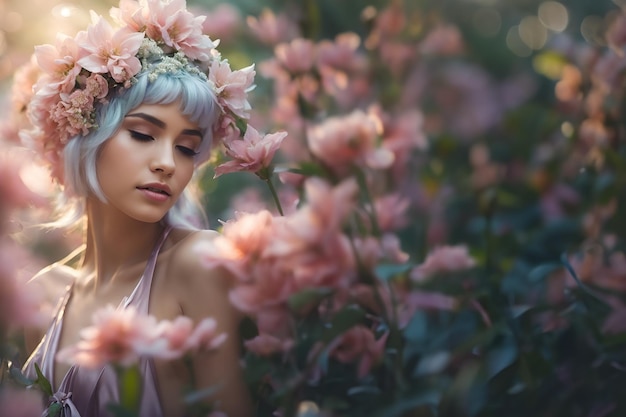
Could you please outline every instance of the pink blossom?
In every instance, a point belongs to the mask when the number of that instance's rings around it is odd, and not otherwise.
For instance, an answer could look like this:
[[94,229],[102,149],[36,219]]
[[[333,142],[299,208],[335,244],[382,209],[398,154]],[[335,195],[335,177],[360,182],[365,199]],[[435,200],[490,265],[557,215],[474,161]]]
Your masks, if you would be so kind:
[[236,218],[225,223],[222,234],[209,243],[198,245],[195,249],[196,253],[200,256],[207,267],[212,267],[220,265],[225,267],[239,279],[243,281],[247,281],[254,267],[253,262],[261,256],[271,238],[275,219],[269,211],[263,210],[252,214],[239,212]]
[[358,361],[357,374],[359,378],[365,377],[378,362],[382,359],[388,334],[386,333],[377,340],[371,330],[361,325],[357,325],[352,328],[340,336],[332,342],[329,351],[330,356],[344,363],[353,363]]
[[141,70],[141,63],[136,55],[144,38],[144,33],[127,30],[120,30],[114,31],[111,25],[101,16],[96,23],[90,26],[86,32],[82,32],[77,35],[77,43],[87,54],[78,60],[78,64],[90,71],[96,73],[110,73],[112,78],[119,83],[127,81]]
[[410,205],[410,201],[406,198],[396,193],[378,197],[374,202],[374,211],[378,224],[379,230],[387,232],[397,230],[402,228],[408,224],[407,211]]
[[43,297],[33,285],[28,287],[18,272],[26,270],[28,265],[33,263],[32,257],[24,250],[9,240],[1,239],[0,244],[0,328],[9,328],[13,326],[23,327],[28,326],[42,326],[46,320],[40,310],[40,306]]
[[423,54],[438,55],[455,55],[461,53],[464,47],[462,35],[456,26],[450,25],[439,25],[432,29],[428,34],[424,40],[420,44],[420,50]]
[[110,15],[114,20],[116,22],[122,26],[125,25],[131,30],[135,32],[142,32],[146,29],[148,16],[146,0],[120,0],[119,7],[114,7],[110,9]]
[[218,333],[217,322],[212,318],[206,318],[199,322],[195,327],[193,321],[188,317],[184,316],[180,316],[171,321],[164,321],[159,324],[158,339],[163,339],[167,342],[166,346],[156,345],[158,349],[151,353],[155,356],[166,359],[173,359],[182,357],[186,353],[216,349],[226,340],[226,333]]
[[445,246],[437,247],[429,253],[423,263],[414,268],[411,273],[411,278],[416,281],[421,282],[437,274],[461,271],[473,268],[477,262],[469,255],[468,248],[462,244],[457,246]]
[[271,9],[264,8],[259,17],[249,16],[246,21],[255,39],[267,45],[275,45],[281,42],[286,42],[298,36],[299,31],[295,23],[284,14],[275,15]]
[[35,57],[35,55],[32,55],[30,60],[15,71],[13,78],[13,83],[11,93],[11,101],[14,114],[24,114],[28,104],[32,98],[34,93],[33,88],[39,78],[42,74]]
[[44,410],[43,404],[40,392],[35,390],[28,390],[24,389],[20,390],[13,388],[9,388],[7,383],[4,388],[0,389],[0,408],[3,416],[18,417],[39,417],[43,414]]
[[274,51],[276,59],[283,68],[292,74],[302,74],[311,70],[314,65],[316,57],[316,47],[314,43],[308,39],[298,38],[288,43],[283,43],[276,46]]
[[232,38],[234,38],[235,33],[239,28],[241,24],[241,16],[239,10],[234,6],[228,3],[220,3],[208,13],[206,13],[206,20],[202,23],[203,32],[221,40],[222,42],[227,42]]
[[238,117],[247,118],[251,107],[247,99],[247,93],[253,89],[254,75],[255,77],[254,64],[239,70],[232,71],[230,66],[227,60],[214,60],[211,64],[209,75],[209,81],[214,85],[218,100],[221,106],[226,110],[230,111]]
[[40,69],[47,75],[36,84],[35,90],[40,94],[47,96],[53,95],[61,92],[66,93],[71,92],[75,85],[76,79],[81,70],[78,62],[84,54],[80,49],[75,39],[59,33],[56,40],[56,45],[42,45],[36,46],[34,55]]
[[108,363],[113,363],[127,366],[135,363],[143,352],[155,350],[153,344],[159,332],[157,321],[154,317],[141,315],[133,306],[123,309],[117,309],[110,305],[93,314],[93,325],[80,331],[81,339],[76,345],[64,348],[57,355],[58,360],[66,363],[75,364],[88,368],[97,369]]
[[387,149],[378,146],[377,143],[382,134],[382,125],[379,119],[373,114],[367,114],[359,109],[346,116],[332,117],[327,119],[322,123],[310,128],[308,134],[308,142],[312,153],[330,168],[339,173],[345,173],[353,166],[364,166],[375,169],[383,169],[388,167],[393,163],[394,157],[392,152]]
[[232,160],[218,166],[215,170],[215,178],[225,173],[244,171],[257,173],[261,170],[269,167],[276,152],[280,147],[283,140],[288,134],[285,132],[279,132],[270,134],[262,135],[249,124],[243,139],[235,138],[225,141],[224,140],[225,152]]
[[244,342],[246,349],[260,356],[269,356],[276,353],[283,353],[289,351],[293,346],[295,342],[291,339],[280,339],[269,334],[261,334],[253,338]]
[[148,37],[157,41],[162,41],[168,46],[181,51],[188,57],[192,59],[205,61],[210,59],[212,51],[217,45],[207,36],[202,33],[203,24],[207,16],[195,16],[186,9],[186,0],[173,0],[166,2],[159,0],[148,0],[143,11],[146,24],[145,30]]

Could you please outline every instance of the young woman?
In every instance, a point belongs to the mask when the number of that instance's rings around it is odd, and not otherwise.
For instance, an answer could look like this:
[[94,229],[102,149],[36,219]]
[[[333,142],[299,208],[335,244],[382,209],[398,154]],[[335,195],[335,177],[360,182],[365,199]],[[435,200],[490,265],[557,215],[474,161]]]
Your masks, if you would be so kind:
[[[196,390],[215,385],[217,392],[206,400],[231,417],[251,415],[249,399],[239,363],[238,315],[228,302],[229,278],[223,271],[205,269],[193,251],[197,244],[214,238],[214,232],[189,228],[189,200],[185,193],[197,167],[208,158],[212,143],[232,118],[245,116],[239,103],[229,102],[214,72],[225,68],[210,39],[201,33],[202,20],[186,11],[184,0],[154,0],[142,1],[124,0],[111,13],[122,26],[117,32],[102,18],[74,38],[60,37],[56,46],[47,45],[36,48],[37,63],[41,72],[28,108],[32,129],[24,133],[50,163],[53,172],[85,226],[85,248],[76,268],[56,263],[42,270],[30,283],[42,288],[49,302],[58,307],[50,328],[28,331],[25,342],[32,353],[24,367],[25,373],[34,379],[36,363],[53,386],[54,398],[73,417],[108,417],[107,405],[119,399],[114,371],[109,365],[97,371],[58,361],[57,352],[80,341],[80,331],[91,324],[92,313],[108,305],[134,309],[167,321],[183,315],[197,322],[206,317],[215,317],[220,331],[227,334],[226,342],[213,351],[193,355],[193,373],[181,360],[165,361],[140,358],[139,366],[143,380],[140,417],[184,416],[183,392],[192,378]],[[236,75],[246,80],[239,88],[250,87],[250,70]]]

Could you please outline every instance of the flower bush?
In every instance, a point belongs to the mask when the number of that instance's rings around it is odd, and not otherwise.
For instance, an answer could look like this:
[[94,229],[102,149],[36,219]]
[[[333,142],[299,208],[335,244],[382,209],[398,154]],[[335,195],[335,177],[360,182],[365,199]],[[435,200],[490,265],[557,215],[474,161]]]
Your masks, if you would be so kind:
[[[239,137],[229,136],[203,180],[207,205],[222,234],[209,245],[195,248],[207,266],[221,265],[233,274],[231,302],[247,316],[242,325],[243,362],[258,416],[562,416],[599,417],[624,415],[626,403],[620,389],[626,381],[626,287],[625,222],[619,214],[626,204],[626,155],[623,114],[625,12],[614,6],[604,8],[606,28],[596,41],[553,30],[547,43],[519,59],[504,47],[505,37],[489,36],[487,16],[499,16],[503,24],[521,19],[515,6],[477,8],[465,3],[389,1],[351,3],[303,1],[286,8],[265,9],[248,18],[249,46],[230,41],[232,63],[243,52],[250,54],[265,81],[258,85],[252,121],[260,129],[287,133],[265,135],[239,124]],[[172,344],[187,346],[193,334],[188,323],[171,323]],[[566,4],[573,22],[583,3]],[[468,16],[485,18],[472,26]]]

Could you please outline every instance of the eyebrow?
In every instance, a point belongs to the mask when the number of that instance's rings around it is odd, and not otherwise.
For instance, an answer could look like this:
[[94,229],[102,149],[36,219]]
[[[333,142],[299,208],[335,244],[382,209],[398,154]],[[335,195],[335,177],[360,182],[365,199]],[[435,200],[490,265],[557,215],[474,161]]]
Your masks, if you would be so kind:
[[[166,128],[166,123],[159,119],[155,117],[145,113],[133,113],[126,116],[127,117],[136,117],[144,120],[162,129]],[[181,134],[188,135],[199,136],[202,140],[203,136],[202,133],[196,129],[184,129]]]

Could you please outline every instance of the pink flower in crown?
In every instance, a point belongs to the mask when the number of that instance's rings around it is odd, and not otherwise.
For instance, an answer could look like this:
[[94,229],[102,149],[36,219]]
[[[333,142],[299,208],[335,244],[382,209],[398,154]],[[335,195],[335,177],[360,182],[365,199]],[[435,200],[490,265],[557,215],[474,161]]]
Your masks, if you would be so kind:
[[218,332],[217,322],[212,318],[206,318],[200,321],[195,327],[193,321],[188,317],[180,316],[171,321],[164,321],[159,324],[159,339],[167,342],[164,346],[160,344],[154,344],[157,349],[153,352],[148,351],[152,356],[164,359],[174,359],[182,357],[184,354],[214,349],[221,345],[226,340],[226,334]]
[[262,135],[253,127],[249,124],[243,139],[237,138],[231,138],[224,142],[225,150],[226,155],[232,158],[232,160],[218,166],[215,170],[215,178],[225,173],[242,171],[253,172],[258,172],[264,168],[269,167],[276,152],[279,148],[283,140],[287,136],[287,132],[280,132],[264,135]]
[[148,12],[146,0],[120,0],[119,7],[114,7],[110,9],[110,16],[121,26],[126,26],[131,30],[135,32],[143,32],[146,28],[148,16]]
[[476,264],[475,259],[471,257],[466,246],[462,245],[456,246],[442,246],[435,249],[429,253],[423,263],[414,268],[410,275],[413,280],[421,282],[434,275],[440,273],[447,273],[465,270],[473,268]]
[[239,70],[232,71],[230,65],[227,60],[220,60],[216,59],[211,64],[209,71],[209,81],[214,85],[218,101],[224,110],[228,110],[238,117],[247,118],[251,107],[247,99],[247,93],[253,89],[254,75],[255,77],[254,64]]
[[136,362],[140,356],[146,352],[155,351],[154,344],[159,334],[158,323],[154,317],[139,314],[133,306],[123,309],[117,309],[110,305],[105,308],[97,311],[93,317],[93,325],[80,331],[81,339],[76,345],[68,347],[60,351],[57,355],[58,360],[66,363],[79,365],[96,370],[106,364],[111,363],[128,366]]
[[146,35],[157,42],[161,41],[166,45],[180,51],[193,60],[208,61],[211,57],[211,51],[217,46],[210,38],[202,33],[203,23],[207,17],[203,16],[197,17],[187,10],[185,0],[173,0],[166,2],[159,0],[148,0],[144,10],[146,18]]
[[308,142],[312,153],[330,168],[339,173],[345,173],[351,166],[362,165],[375,169],[382,169],[387,168],[393,163],[394,157],[392,152],[377,145],[377,141],[382,133],[382,126],[379,119],[375,115],[367,114],[359,109],[346,116],[333,117],[320,124],[309,129]]
[[55,95],[59,93],[70,93],[75,87],[76,79],[82,69],[78,63],[83,54],[74,38],[59,34],[56,40],[56,45],[50,45],[48,44],[36,46],[34,56],[41,71],[46,75],[35,85],[35,91],[40,95],[46,96]]
[[99,17],[97,22],[89,27],[87,31],[80,32],[77,36],[77,43],[87,54],[78,60],[78,64],[89,71],[95,73],[109,73],[116,82],[122,83],[130,79],[141,70],[141,63],[136,56],[144,38],[144,34],[140,32],[134,32],[127,29],[114,30],[104,18]]

